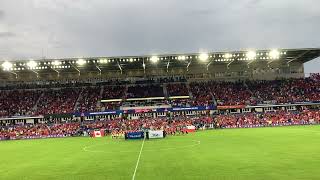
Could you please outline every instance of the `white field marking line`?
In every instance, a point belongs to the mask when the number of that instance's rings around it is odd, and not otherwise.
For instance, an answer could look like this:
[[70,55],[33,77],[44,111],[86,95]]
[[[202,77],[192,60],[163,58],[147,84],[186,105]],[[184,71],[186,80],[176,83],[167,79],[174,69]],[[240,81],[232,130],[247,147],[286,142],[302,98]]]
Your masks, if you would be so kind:
[[[171,147],[159,149],[154,150],[150,149],[144,150],[145,151],[151,152],[155,151],[159,151],[174,150],[186,148],[190,148],[194,147],[198,145],[200,145],[201,142],[198,140],[192,140],[192,141],[197,143],[189,145],[177,147]],[[83,151],[93,153],[115,153],[111,151],[109,152],[105,151],[93,150],[88,150],[88,148],[96,146],[97,145],[92,145],[90,146],[86,146],[82,148]],[[137,152],[139,151],[116,151],[119,153],[128,153]]]
[[135,178],[136,173],[139,163],[142,151],[144,146],[145,138],[146,137],[144,137],[141,147],[138,158],[135,168],[132,178],[132,180],[136,179]]

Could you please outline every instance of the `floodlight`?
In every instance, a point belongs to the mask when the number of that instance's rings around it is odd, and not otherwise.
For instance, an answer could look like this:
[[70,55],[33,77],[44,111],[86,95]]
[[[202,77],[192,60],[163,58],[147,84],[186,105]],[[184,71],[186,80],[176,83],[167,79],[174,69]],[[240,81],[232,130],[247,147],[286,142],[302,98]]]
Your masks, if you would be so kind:
[[85,64],[87,62],[83,59],[78,59],[76,63],[81,66]]
[[178,60],[185,60],[187,58],[184,56],[178,56]]
[[202,61],[206,61],[209,57],[209,55],[205,53],[203,53],[199,55],[199,59]]
[[252,51],[248,51],[246,54],[246,57],[250,60],[256,59],[255,58],[256,56],[256,52]]
[[133,58],[130,58],[129,61],[132,62],[133,62]]
[[152,63],[155,63],[160,59],[156,56],[152,56],[150,59]]
[[232,56],[232,54],[226,53],[225,56],[225,58],[231,58]]
[[270,51],[269,55],[271,59],[278,59],[280,55],[280,52],[277,50],[274,50]]
[[61,61],[55,60],[55,61],[51,63],[55,66],[59,66],[61,63]]
[[109,61],[106,59],[100,59],[100,61],[98,62],[103,63],[107,63]]
[[28,62],[27,65],[30,69],[34,69],[37,65],[38,64],[34,61],[32,60]]
[[3,70],[7,71],[11,69],[13,66],[13,64],[7,61],[2,64]]

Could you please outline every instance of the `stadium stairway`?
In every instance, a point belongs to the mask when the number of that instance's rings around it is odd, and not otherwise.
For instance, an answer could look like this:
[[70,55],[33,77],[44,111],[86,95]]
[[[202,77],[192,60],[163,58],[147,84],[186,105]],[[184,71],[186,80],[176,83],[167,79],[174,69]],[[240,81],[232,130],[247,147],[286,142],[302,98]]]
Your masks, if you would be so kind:
[[163,89],[164,97],[168,97],[167,84],[168,83],[163,83]]
[[76,111],[77,111],[77,110],[79,103],[80,98],[82,98],[82,94],[84,90],[84,87],[82,87],[80,92],[78,96],[75,104],[74,103],[74,107],[73,110]]
[[40,95],[32,109],[33,112],[36,112],[37,110],[38,102],[39,104],[40,100],[44,95],[44,91],[42,91],[41,95]]
[[122,100],[125,100],[127,96],[128,89],[128,85],[125,86],[124,97],[123,95]]
[[188,90],[190,99],[194,98],[193,97],[193,95],[190,89],[190,85],[187,81],[186,86]]
[[96,107],[101,107],[101,101],[103,97],[102,97],[104,90],[104,86],[101,86],[101,87],[99,95],[99,100],[97,102]]

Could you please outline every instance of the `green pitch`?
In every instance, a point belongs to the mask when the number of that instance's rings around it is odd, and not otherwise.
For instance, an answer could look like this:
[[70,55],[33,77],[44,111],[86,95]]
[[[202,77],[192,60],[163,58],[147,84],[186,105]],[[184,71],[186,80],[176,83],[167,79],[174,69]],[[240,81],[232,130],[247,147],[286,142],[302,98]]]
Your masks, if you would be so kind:
[[78,138],[9,141],[0,142],[0,180],[66,180],[105,180],[118,179],[131,180],[136,167],[135,180],[181,179],[185,180],[208,179],[273,180],[292,180],[296,179],[315,180],[320,180],[320,126],[296,126],[294,127],[260,128],[242,129],[210,130],[187,135],[170,137],[159,140],[146,140],[142,149],[139,164],[137,163],[143,140],[115,140],[108,138],[99,138],[93,139],[84,137]]

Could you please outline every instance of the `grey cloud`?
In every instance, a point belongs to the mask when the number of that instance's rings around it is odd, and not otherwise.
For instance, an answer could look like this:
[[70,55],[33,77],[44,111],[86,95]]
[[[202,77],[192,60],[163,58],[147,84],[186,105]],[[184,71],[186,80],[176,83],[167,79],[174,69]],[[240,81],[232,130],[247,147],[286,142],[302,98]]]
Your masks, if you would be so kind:
[[0,20],[4,18],[5,14],[3,10],[0,10]]
[[11,32],[0,32],[0,38],[12,37],[15,36],[15,33]]
[[[42,48],[46,57],[99,56],[128,55],[193,52],[204,51],[213,51],[234,50],[252,48],[285,48],[320,47],[320,39],[316,38],[318,35],[320,11],[320,1],[316,0],[224,0],[217,1],[207,0],[188,1],[182,0],[107,0],[94,0],[90,1],[84,0],[71,1],[59,0],[29,0],[21,2],[20,0],[1,0],[0,5],[8,14],[0,10],[0,28],[5,29],[2,37],[12,37],[0,42],[0,49],[14,49],[7,54],[13,58],[30,57],[40,57]],[[320,64],[318,60],[312,66],[320,70]],[[306,70],[310,69],[310,65],[306,63]]]

